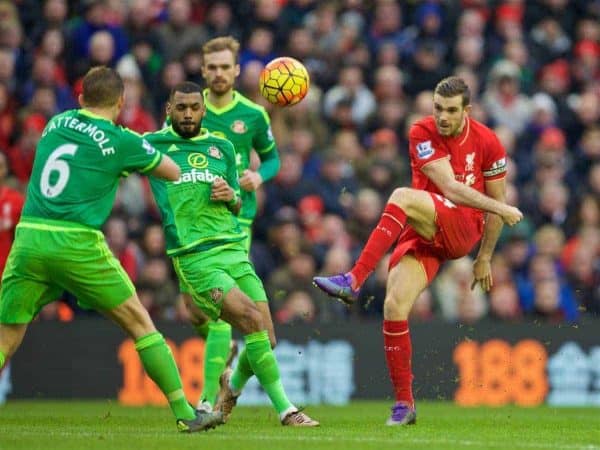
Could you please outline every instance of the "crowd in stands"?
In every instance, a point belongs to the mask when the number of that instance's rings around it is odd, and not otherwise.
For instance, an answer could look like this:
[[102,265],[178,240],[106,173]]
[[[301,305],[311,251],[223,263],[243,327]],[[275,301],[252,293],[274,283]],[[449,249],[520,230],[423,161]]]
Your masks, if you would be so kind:
[[[494,129],[509,155],[508,200],[525,212],[525,220],[513,228],[505,228],[492,262],[494,286],[489,295],[471,287],[472,259],[467,257],[447,263],[430,289],[422,293],[412,313],[415,321],[444,320],[471,324],[483,318],[504,321],[538,320],[570,324],[600,313],[600,0],[247,0],[0,0],[0,148],[10,167],[4,183],[25,192],[38,140],[50,116],[76,106],[83,74],[94,65],[114,66],[125,80],[126,98],[119,123],[141,133],[156,130],[164,122],[164,107],[171,87],[185,79],[201,83],[201,45],[209,38],[231,34],[242,42],[238,90],[267,108],[280,152],[281,173],[258,191],[259,213],[255,223],[251,256],[268,292],[276,323],[336,321],[350,317],[381,318],[387,266],[385,260],[367,282],[358,306],[348,309],[311,286],[313,275],[342,273],[351,267],[393,188],[411,184],[406,133],[413,121],[432,112],[432,89],[441,78],[454,74],[463,77],[472,90],[473,117]],[[141,298],[155,319],[184,320],[185,313],[178,300],[178,286],[169,260],[165,256],[165,240],[146,179],[134,174],[123,180],[113,213],[104,229],[109,245],[136,284]],[[311,76],[310,94],[299,104],[288,109],[268,105],[258,92],[258,75],[264,64],[282,54],[294,57],[306,64]],[[68,295],[42,312],[42,319],[67,319],[80,312]]]

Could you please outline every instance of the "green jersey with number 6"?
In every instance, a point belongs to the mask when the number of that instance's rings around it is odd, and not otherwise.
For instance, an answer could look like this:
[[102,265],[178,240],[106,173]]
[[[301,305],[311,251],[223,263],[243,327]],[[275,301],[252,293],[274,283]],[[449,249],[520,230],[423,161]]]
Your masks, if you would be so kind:
[[[250,164],[250,155],[253,148],[257,152],[261,161],[261,166],[258,170],[265,182],[275,176],[279,168],[279,158],[276,145],[271,130],[269,116],[263,107],[249,100],[238,92],[234,90],[232,102],[221,108],[214,106],[208,99],[208,90],[204,90],[206,112],[201,125],[212,133],[225,138],[233,143],[237,156],[236,162],[239,175],[241,176],[244,170],[248,169]],[[242,206],[239,216],[240,223],[246,226],[250,226],[256,214],[257,209],[255,192],[241,190]]]
[[35,159],[27,193],[27,197],[22,216],[79,223],[96,229],[100,228],[110,214],[115,198],[120,177],[134,171],[145,173],[155,168],[161,162],[162,154],[154,149],[141,135],[114,124],[109,120],[96,115],[84,109],[78,109],[64,112],[52,118],[48,123],[37,146]]
[[195,137],[187,139],[180,136],[169,126],[157,132],[143,135],[151,144],[174,160],[181,167],[181,175],[179,180],[172,182],[150,177],[151,187],[162,217],[166,237],[167,255],[172,256],[207,250],[216,247],[240,242],[247,237],[240,227],[237,218],[229,210],[224,202],[210,200],[212,184],[217,177],[223,178],[239,196],[238,175],[235,162],[235,151],[231,142],[204,129]]

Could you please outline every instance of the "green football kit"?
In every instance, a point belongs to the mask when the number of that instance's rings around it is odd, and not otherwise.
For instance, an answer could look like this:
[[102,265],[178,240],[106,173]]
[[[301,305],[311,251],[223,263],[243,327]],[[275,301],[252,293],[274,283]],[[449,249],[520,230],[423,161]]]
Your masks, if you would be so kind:
[[[224,179],[239,195],[239,185],[235,151],[231,142],[204,129],[194,138],[182,138],[169,126],[157,132],[144,135],[151,145],[168,154],[181,168],[181,178],[173,182],[150,178],[151,188],[162,217],[166,238],[167,254],[171,257],[180,282],[181,290],[190,294],[195,304],[214,321],[220,317],[224,299],[232,288],[237,287],[254,301],[266,301],[266,295],[261,280],[256,276],[244,244],[246,233],[242,230],[236,217],[225,202],[210,200],[212,184],[217,177]],[[276,360],[271,350],[267,331],[263,330],[245,336],[247,348],[242,351],[233,379],[237,390],[241,390],[249,378],[255,373],[279,413],[284,414],[294,409],[283,389]],[[217,391],[208,402],[213,407]],[[228,325],[219,320],[220,326]]]
[[[241,176],[244,170],[249,169],[251,150],[255,149],[261,161],[258,171],[264,181],[270,180],[277,174],[280,164],[278,152],[271,130],[269,116],[263,107],[251,101],[237,91],[233,91],[233,100],[226,106],[218,108],[209,102],[208,95],[209,91],[205,88],[204,93],[206,113],[203,119],[202,126],[214,134],[224,137],[233,143],[236,153],[236,161],[238,172]],[[256,193],[241,190],[242,206],[238,219],[240,224],[248,233],[248,248],[251,237],[251,226],[257,212]]]
[[[114,124],[109,120],[83,109],[65,111],[49,120],[38,143],[25,203],[2,279],[0,295],[0,324],[27,324],[36,316],[42,307],[58,298],[64,290],[73,293],[82,307],[109,311],[134,296],[135,289],[125,271],[109,249],[100,228],[110,214],[115,198],[120,177],[134,171],[146,173],[160,165],[163,155],[138,134]],[[169,348],[161,334],[155,331],[136,339],[135,345],[145,370],[165,395],[182,431],[187,431],[190,427],[181,420],[195,420],[196,414],[186,400],[178,370]],[[6,357],[0,351],[0,369]]]
[[112,209],[120,177],[133,171],[148,172],[160,163],[163,156],[138,134],[115,125],[110,121],[82,109],[67,111],[52,118],[46,126],[38,145],[21,219],[16,229],[15,238],[2,280],[0,323],[29,323],[45,304],[57,299],[64,290],[73,293],[84,308],[111,309],[132,296],[134,287],[118,261],[111,253],[100,230]]
[[[230,103],[220,108],[212,104],[209,99],[209,89],[203,91],[206,110],[202,125],[211,132],[224,137],[233,143],[236,153],[237,170],[240,175],[250,166],[250,157],[252,149],[256,151],[261,161],[258,171],[264,182],[273,178],[278,172],[280,165],[278,150],[271,131],[270,119],[264,108],[251,101],[237,91],[233,91],[233,97]],[[230,350],[232,335],[231,327],[224,321],[210,322],[197,328],[198,334],[206,339],[204,372],[205,380],[201,401],[214,402],[219,389],[219,378],[225,367]],[[252,236],[252,225],[257,211],[256,192],[241,190],[242,206],[238,219],[240,225],[247,235],[244,245],[249,252]]]
[[217,177],[224,179],[239,196],[239,186],[235,151],[230,141],[202,129],[198,136],[188,139],[182,138],[170,127],[144,136],[153,146],[165,152],[180,166],[182,173],[179,181],[169,182],[150,177],[150,184],[162,217],[168,256],[172,257],[182,291],[191,294],[197,305],[210,317],[215,320],[219,318],[222,298],[236,284],[255,301],[266,301],[266,296],[262,283],[255,274],[244,246],[246,234],[240,226],[236,216],[232,214],[224,202],[210,200],[212,184]]

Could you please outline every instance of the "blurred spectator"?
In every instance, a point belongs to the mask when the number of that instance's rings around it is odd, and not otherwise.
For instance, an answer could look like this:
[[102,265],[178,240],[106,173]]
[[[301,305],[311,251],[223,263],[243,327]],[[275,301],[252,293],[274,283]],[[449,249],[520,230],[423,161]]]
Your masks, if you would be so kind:
[[174,319],[176,313],[177,287],[170,274],[170,264],[165,256],[152,258],[146,262],[137,281],[141,292],[140,299],[145,307],[153,318],[160,319]]
[[400,101],[403,97],[403,74],[397,66],[389,64],[391,65],[382,65],[375,71],[373,92],[377,101],[391,100],[396,101]]
[[[430,290],[425,288],[421,293],[416,299],[414,304],[410,312],[409,316],[409,320],[419,322],[426,322],[430,320],[434,317],[433,304],[433,298]],[[479,319],[482,316],[478,316]]]
[[9,164],[13,173],[20,182],[24,185],[28,182],[31,172],[35,155],[36,147],[46,123],[46,118],[40,114],[34,113],[26,117],[23,121],[21,128],[21,133],[15,144],[8,151]]
[[56,100],[56,105],[59,110],[73,109],[76,105],[75,100],[72,96],[71,91],[66,84],[57,77],[57,68],[56,61],[49,55],[39,54],[35,60],[33,65],[31,79],[23,85],[21,98],[24,105],[30,102],[34,92],[37,87],[45,87],[53,90]]
[[17,88],[17,81],[15,71],[15,56],[11,49],[7,47],[0,46],[0,83],[6,86],[9,94],[13,94]]
[[597,316],[600,315],[600,266],[597,262],[600,252],[600,228],[587,226],[581,229],[577,236],[566,246],[562,261],[567,271],[567,277],[574,291],[582,310]]
[[395,2],[384,1],[376,3],[373,21],[369,33],[372,48],[374,53],[378,51],[380,46],[389,42],[393,43],[398,53],[404,58],[411,54],[414,50],[414,44],[418,31],[414,26],[404,26],[403,21],[402,10],[399,4]]
[[281,163],[280,171],[272,182],[266,184],[265,189],[268,200],[265,209],[271,215],[285,206],[296,207],[300,199],[312,192],[310,183],[302,179],[302,160],[300,154],[289,152],[284,152],[280,155]]
[[360,68],[356,66],[348,66],[341,69],[339,73],[338,84],[325,93],[324,100],[324,110],[327,117],[332,118],[336,115],[336,111],[340,106],[340,102],[346,102],[350,112],[351,124],[358,127],[362,126],[375,109],[375,97],[363,82],[363,74]]
[[359,297],[359,306],[358,311],[360,316],[369,317],[381,317],[383,314],[383,306],[385,297],[389,263],[389,255],[385,255],[379,263],[375,271],[366,281]]
[[478,36],[464,36],[459,38],[455,44],[454,51],[457,65],[467,68],[477,75],[480,80],[483,75],[483,67],[482,67],[484,52],[484,42],[482,37]]
[[443,52],[440,47],[433,42],[429,41],[425,41],[417,44],[413,59],[414,62],[409,69],[410,73],[409,80],[406,84],[406,90],[408,94],[415,95],[426,90],[433,90],[438,82],[447,75],[448,70],[443,63]]
[[487,311],[487,307],[484,294],[478,286],[471,290],[473,260],[469,256],[450,261],[443,269],[432,285],[432,293],[437,300],[443,319],[450,321],[457,321],[461,323],[472,323],[484,316]]
[[[573,168],[575,173],[572,173],[570,178],[576,178],[585,177],[593,164],[600,162],[600,126],[597,125],[586,128],[583,134],[575,152],[574,164]],[[577,187],[581,190],[581,184]]]
[[[84,0],[80,2],[83,15],[72,28],[69,37],[70,45],[66,47],[69,51],[68,59],[69,63],[68,67],[75,68],[82,67],[82,63],[88,56],[93,62],[92,40],[93,36],[100,32],[106,31],[112,40],[102,34],[102,43],[98,37],[95,46],[102,47],[102,56],[104,56],[100,62],[104,64],[112,65],[128,51],[128,41],[123,29],[119,26],[112,25],[107,22],[107,9],[106,0]],[[84,74],[85,69],[81,72],[73,74],[70,78],[72,80]],[[111,50],[109,53],[106,47],[111,45]],[[99,48],[96,52],[100,53]],[[100,56],[96,53],[95,57]]]
[[324,202],[326,211],[340,215],[345,217],[352,201],[352,197],[357,188],[356,181],[353,175],[348,175],[345,170],[346,164],[339,156],[332,152],[325,154],[321,166],[319,188],[319,194]]
[[161,120],[164,119],[166,103],[169,97],[172,88],[179,83],[185,81],[185,71],[181,62],[177,61],[168,62],[163,68],[154,97],[155,103],[155,108],[161,115]]
[[274,261],[274,267],[281,267],[295,255],[299,253],[301,250],[309,247],[303,238],[302,231],[298,221],[298,215],[295,209],[289,206],[285,206],[278,210],[269,226],[268,233],[268,242]]
[[577,302],[572,289],[557,271],[556,264],[551,256],[539,254],[532,257],[529,266],[528,277],[517,278],[517,286],[522,308],[525,314],[541,316],[550,320],[572,322],[578,319],[579,314]]
[[293,290],[281,301],[281,306],[276,311],[274,315],[277,323],[287,324],[299,322],[302,323],[310,323],[314,321],[317,313],[312,297],[312,291]]
[[16,116],[16,109],[15,102],[10,94],[7,84],[0,82],[0,151],[5,152],[7,151],[9,147],[15,132]]
[[566,56],[571,46],[571,40],[559,22],[552,17],[546,16],[540,22],[533,27],[530,34],[533,44],[533,48],[536,59],[543,64],[565,56]]
[[557,182],[549,182],[542,185],[539,194],[538,204],[536,209],[536,213],[533,217],[534,223],[538,226],[549,223],[561,226],[565,224],[569,213],[568,209],[569,201],[569,190],[563,183]]
[[153,116],[148,111],[150,105],[143,105],[142,101],[144,97],[144,87],[138,77],[128,77],[124,79],[125,90],[124,91],[124,103],[117,121],[116,122],[141,134],[157,130],[157,124]]
[[495,285],[489,293],[489,313],[492,318],[503,321],[515,322],[522,319],[522,313],[519,301],[518,293],[514,286],[510,283],[498,283],[497,280],[493,280]]
[[301,199],[298,204],[298,208],[299,218],[303,228],[306,240],[311,243],[319,240],[322,233],[322,222],[324,207],[322,199],[317,195],[308,195]]
[[57,82],[62,85],[66,85],[67,83],[66,68],[64,59],[65,45],[65,34],[58,28],[49,28],[45,30],[40,39],[39,44],[36,50],[36,56],[43,55],[50,57],[56,64],[56,67],[54,71],[54,75]]
[[20,217],[24,202],[24,197],[21,193],[7,185],[7,179],[9,171],[7,158],[4,154],[0,152],[0,274],[4,271],[5,264],[14,238],[15,229]]
[[243,69],[246,64],[252,61],[258,61],[265,65],[277,56],[274,50],[274,36],[273,31],[266,27],[260,27],[254,29],[248,39],[247,47],[240,52],[239,63],[242,69]]
[[369,235],[379,220],[380,215],[383,209],[383,202],[377,191],[367,188],[363,188],[358,191],[354,200],[347,226],[350,233],[357,242],[366,242]]
[[499,62],[490,70],[489,80],[489,84],[483,97],[483,105],[493,122],[498,125],[504,125],[511,129],[518,136],[522,134],[531,116],[531,108],[530,101],[524,94],[520,93],[520,73],[519,68],[515,63],[505,60]]
[[166,23],[159,26],[158,31],[162,45],[162,52],[165,60],[169,61],[181,58],[186,50],[193,45],[197,45],[207,40],[207,34],[203,27],[191,22],[191,4],[190,0],[171,0],[168,4]]
[[139,249],[129,239],[126,221],[119,217],[113,216],[108,219],[104,226],[104,232],[108,246],[112,252],[119,261],[133,282],[136,282],[138,278],[139,260],[140,262]]
[[42,14],[35,23],[32,30],[28,33],[29,37],[34,44],[42,40],[42,35],[46,34],[50,29],[54,29],[61,33],[66,32],[66,21],[68,13],[68,4],[67,0],[44,0],[43,5]]
[[238,40],[241,40],[242,32],[235,23],[232,11],[232,6],[226,1],[215,1],[209,8],[206,15],[204,24],[207,34],[206,39],[211,39],[220,36],[230,35],[234,37]]
[[315,274],[316,270],[316,265],[314,259],[310,253],[300,250],[298,253],[291,254],[285,265],[281,266],[273,272],[266,283],[266,288],[269,299],[271,299],[275,308],[292,292],[296,290],[301,290],[308,292],[312,292],[312,278]]

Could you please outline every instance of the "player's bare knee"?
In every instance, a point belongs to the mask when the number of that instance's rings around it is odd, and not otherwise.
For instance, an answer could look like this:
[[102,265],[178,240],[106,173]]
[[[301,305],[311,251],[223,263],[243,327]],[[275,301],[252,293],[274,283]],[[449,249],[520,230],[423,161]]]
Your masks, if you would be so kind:
[[157,331],[147,311],[135,296],[108,312],[109,316],[121,326],[132,338],[138,338],[155,331]]
[[410,188],[405,187],[395,188],[392,193],[389,200],[390,203],[393,203],[403,209],[407,214],[414,204],[415,200],[414,190]]
[[407,320],[409,312],[407,306],[398,301],[394,297],[386,296],[384,303],[384,318],[388,320]]
[[258,309],[254,304],[249,303],[248,305],[244,305],[243,309],[240,315],[240,323],[243,328],[241,331],[246,334],[260,331],[264,329],[263,324],[262,315]]

